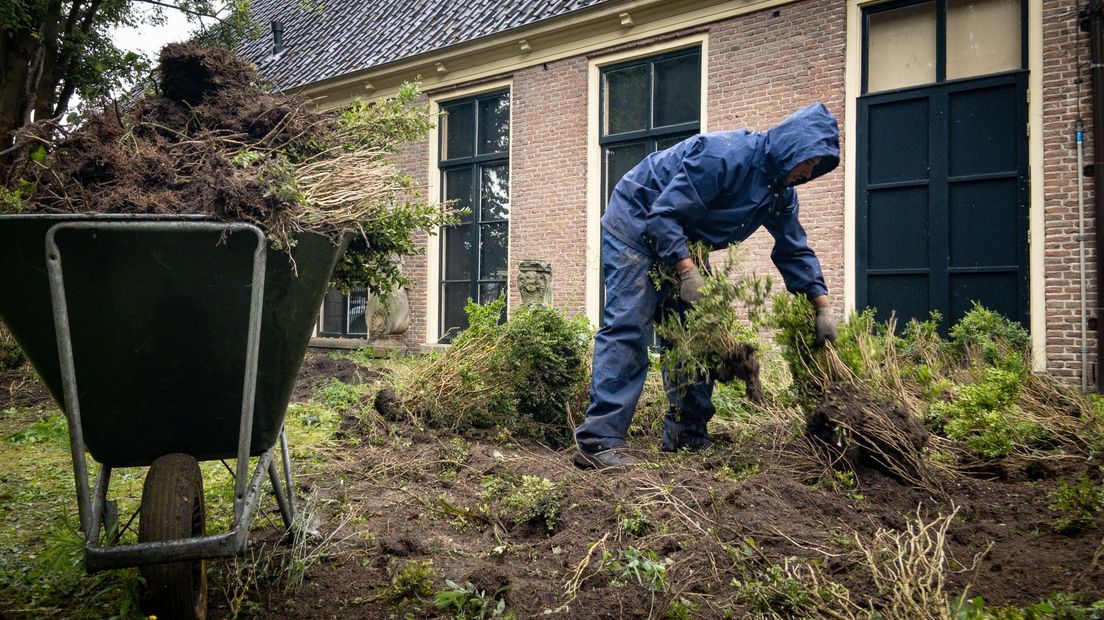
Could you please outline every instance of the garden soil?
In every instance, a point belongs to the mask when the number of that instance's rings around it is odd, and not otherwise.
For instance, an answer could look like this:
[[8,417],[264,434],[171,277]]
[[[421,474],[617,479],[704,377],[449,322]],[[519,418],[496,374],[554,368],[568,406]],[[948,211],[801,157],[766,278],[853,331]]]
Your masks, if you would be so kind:
[[[659,437],[637,438],[629,446],[647,465],[618,475],[580,471],[572,467],[570,453],[504,437],[458,440],[469,452],[458,469],[449,466],[458,436],[391,421],[390,432],[345,438],[322,472],[297,480],[306,506],[324,519],[323,534],[334,534],[324,560],[310,572],[297,594],[260,586],[258,616],[278,618],[371,618],[439,616],[429,597],[392,603],[384,596],[396,571],[412,561],[432,561],[435,591],[445,589],[445,579],[472,583],[490,595],[498,591],[518,617],[623,618],[663,617],[673,601],[684,598],[697,605],[693,617],[742,617],[749,609],[735,599],[734,579],[742,580],[770,564],[795,556],[819,562],[827,577],[848,587],[856,604],[876,606],[885,594],[875,588],[853,537],[868,541],[880,529],[901,530],[918,516],[926,520],[953,514],[945,542],[950,561],[946,576],[951,595],[983,596],[988,604],[1028,605],[1056,592],[1074,592],[1085,602],[1104,598],[1103,519],[1076,535],[1057,535],[1050,524],[1056,515],[1049,507],[1059,480],[1074,481],[1083,470],[1098,478],[1102,461],[1005,459],[999,479],[987,474],[947,478],[937,494],[910,484],[861,458],[852,462],[855,485],[843,488],[815,457],[817,439],[774,427],[734,435],[706,453],[667,455],[655,450]],[[528,474],[554,480],[566,495],[551,533],[541,525],[515,525],[493,510],[482,512],[485,478],[503,474]],[[635,583],[614,583],[615,573],[602,568],[602,555],[628,548],[652,551],[669,562],[665,588],[654,593]],[[296,396],[302,398],[325,376],[374,381],[349,364],[314,355],[306,361]],[[280,533],[272,527],[254,538],[255,550],[279,544]],[[224,598],[212,593],[212,617],[230,617]],[[847,400],[838,394],[823,410],[839,418]],[[629,528],[623,518],[638,512],[644,520]],[[341,512],[355,516],[335,533]]]
[[203,47],[191,42],[166,45],[159,56],[159,95],[140,96],[128,108],[115,104],[93,116],[58,144],[50,162],[50,174],[41,176],[37,193],[25,209],[30,212],[126,213],[133,214],[204,214],[219,220],[272,223],[288,208],[273,196],[265,196],[268,189],[257,168],[237,166],[229,159],[227,143],[256,148],[275,148],[295,137],[314,134],[322,117],[305,111],[300,103],[265,91],[255,70],[223,49]]

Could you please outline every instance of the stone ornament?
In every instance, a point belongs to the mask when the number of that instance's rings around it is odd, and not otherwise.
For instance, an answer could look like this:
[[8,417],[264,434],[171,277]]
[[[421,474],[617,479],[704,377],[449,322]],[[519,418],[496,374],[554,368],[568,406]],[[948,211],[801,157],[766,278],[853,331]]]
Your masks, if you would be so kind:
[[385,302],[375,295],[369,295],[367,309],[369,338],[374,339],[381,336],[398,335],[406,332],[409,326],[409,301],[406,291],[399,289],[391,292]]
[[548,307],[552,307],[552,270],[550,261],[540,260],[522,260],[519,265],[519,272],[517,283],[522,305],[540,305]]

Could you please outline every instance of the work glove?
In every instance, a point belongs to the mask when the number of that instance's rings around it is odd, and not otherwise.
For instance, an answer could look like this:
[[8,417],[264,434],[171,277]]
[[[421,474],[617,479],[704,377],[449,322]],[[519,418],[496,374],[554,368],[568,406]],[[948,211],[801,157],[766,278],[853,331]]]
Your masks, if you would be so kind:
[[815,346],[819,348],[824,345],[826,341],[830,341],[834,343],[838,337],[838,331],[834,314],[831,307],[825,307],[817,308],[815,321],[816,333]]
[[702,298],[701,289],[704,284],[704,280],[697,267],[692,265],[687,267],[683,267],[679,269],[678,274],[680,281],[680,296],[682,300],[688,303],[694,303],[698,301]]

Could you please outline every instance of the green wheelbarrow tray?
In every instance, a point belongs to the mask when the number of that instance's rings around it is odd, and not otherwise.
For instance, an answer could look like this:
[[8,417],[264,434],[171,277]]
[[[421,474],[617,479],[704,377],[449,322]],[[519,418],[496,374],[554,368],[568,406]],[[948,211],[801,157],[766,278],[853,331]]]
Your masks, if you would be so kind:
[[[266,471],[286,525],[291,528],[296,515],[290,460],[282,422],[335,263],[345,247],[316,234],[300,234],[291,253],[268,248],[263,232],[254,225],[221,223],[187,216],[0,215],[0,316],[67,415],[81,527],[85,537],[85,563],[88,570],[194,561],[237,554],[245,549],[249,525]],[[173,522],[174,495],[160,492],[179,482],[188,482],[198,514],[191,519],[203,525],[201,484],[180,463],[228,458],[236,457],[233,528],[224,534],[165,531],[132,545],[100,544],[100,528],[116,517],[115,503],[107,499],[112,468],[153,465],[144,493],[141,513],[157,512],[156,526]],[[92,490],[85,451],[102,465]],[[272,454],[278,438],[283,459],[283,486]],[[206,581],[195,589],[197,600],[206,600]],[[258,456],[256,470],[250,476],[248,456]]]
[[[84,442],[95,461],[114,467],[148,465],[164,453],[187,453],[201,460],[233,457],[237,452],[249,323],[252,261],[258,239],[244,230],[224,235],[222,231],[136,231],[61,229],[55,233],[63,270]],[[256,456],[275,443],[332,271],[341,249],[320,235],[303,234],[292,251],[293,264],[285,251],[267,249],[257,378],[250,454]],[[0,216],[0,315],[58,403],[65,406],[45,249],[47,231],[60,222],[120,222],[120,217]],[[180,219],[131,217],[125,222],[188,222]]]

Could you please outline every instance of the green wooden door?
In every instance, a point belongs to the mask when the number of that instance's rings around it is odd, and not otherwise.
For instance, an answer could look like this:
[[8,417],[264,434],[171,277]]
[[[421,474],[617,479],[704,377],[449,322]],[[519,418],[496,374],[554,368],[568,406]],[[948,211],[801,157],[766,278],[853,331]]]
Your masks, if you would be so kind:
[[857,233],[857,306],[876,308],[879,320],[895,312],[901,325],[910,318],[927,319],[930,309],[941,312],[946,326],[955,323],[976,301],[1027,326],[1029,306],[1028,273],[1028,209],[1026,72],[1018,71],[995,76],[864,96],[858,100]]

